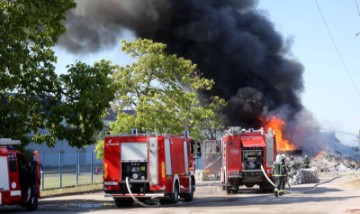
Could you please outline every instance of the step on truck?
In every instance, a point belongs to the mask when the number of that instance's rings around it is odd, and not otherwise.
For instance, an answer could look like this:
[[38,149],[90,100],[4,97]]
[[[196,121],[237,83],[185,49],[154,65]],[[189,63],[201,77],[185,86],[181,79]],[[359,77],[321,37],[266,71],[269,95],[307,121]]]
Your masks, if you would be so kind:
[[19,140],[13,140],[9,138],[0,138],[0,206],[11,205],[18,204],[30,211],[36,210],[38,205],[38,199],[40,196],[40,163],[38,153],[39,152],[35,151],[31,154],[33,155],[32,160],[28,160],[24,154],[24,153],[14,147],[21,144]]
[[104,160],[103,181],[105,197],[113,197],[117,206],[120,207],[133,205],[134,200],[143,202],[149,199],[156,199],[163,203],[177,203],[179,196],[186,201],[192,201],[195,192],[194,161],[194,151],[195,141],[187,136],[139,134],[131,134],[133,135],[111,136],[104,137]]
[[266,133],[262,128],[258,130],[250,129],[246,130],[239,127],[232,127],[222,136],[221,140],[223,152],[223,161],[221,171],[221,180],[224,190],[226,190],[228,194],[238,192],[240,186],[245,186],[249,188],[258,185],[263,192],[273,191],[274,188],[268,180],[268,177],[272,182],[272,166],[277,154],[275,133],[270,128]]

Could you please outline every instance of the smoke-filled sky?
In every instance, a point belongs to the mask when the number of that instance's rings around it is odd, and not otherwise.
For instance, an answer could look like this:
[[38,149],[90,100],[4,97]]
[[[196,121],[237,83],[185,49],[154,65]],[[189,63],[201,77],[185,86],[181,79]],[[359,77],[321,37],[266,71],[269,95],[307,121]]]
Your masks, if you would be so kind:
[[60,44],[66,47],[71,51],[85,53],[99,50],[116,44],[116,38],[126,29],[133,31],[137,37],[150,39],[167,44],[168,51],[190,59],[197,64],[204,76],[215,80],[214,94],[222,97],[229,101],[229,107],[226,111],[229,121],[229,125],[239,125],[247,127],[257,127],[262,126],[258,123],[261,116],[266,116],[269,112],[285,105],[289,110],[290,116],[303,108],[298,97],[303,88],[303,66],[298,62],[287,58],[287,45],[281,35],[274,30],[273,24],[256,9],[257,1],[251,0],[242,1],[230,0],[209,0],[205,1],[191,0],[146,0],[124,0],[120,1],[114,0],[101,1],[95,0],[77,0],[78,8],[70,13],[67,20],[68,34],[61,39]]
[[[119,38],[128,30],[132,31],[136,37],[148,38],[167,44],[169,53],[175,53],[189,59],[196,63],[205,76],[216,80],[216,85],[213,93],[226,98],[229,102],[229,107],[226,112],[229,116],[230,125],[257,126],[259,116],[275,112],[293,124],[302,123],[299,117],[304,110],[300,98],[304,89],[304,77],[321,71],[314,69],[307,71],[309,59],[305,57],[305,61],[295,59],[297,55],[292,46],[296,46],[299,37],[285,37],[281,36],[294,35],[293,31],[306,37],[301,44],[307,45],[301,56],[313,56],[312,63],[323,63],[327,64],[337,60],[335,51],[330,49],[333,55],[330,61],[320,56],[314,56],[316,51],[317,43],[308,38],[315,38],[318,43],[327,39],[327,47],[332,47],[320,16],[317,12],[316,5],[297,1],[295,5],[288,3],[278,3],[262,1],[260,5],[254,0],[209,0],[205,1],[189,0],[178,1],[174,0],[108,0],[104,1],[90,0],[77,0],[78,7],[67,16],[68,33],[62,37],[59,44],[75,55],[90,54],[119,47]],[[303,5],[311,7],[310,15],[316,18],[316,22],[312,22],[307,15],[308,8]],[[322,100],[329,97],[311,97],[321,105]],[[274,25],[270,20],[274,15],[280,24]],[[323,78],[319,78],[318,87],[323,87]],[[321,38],[317,37],[318,29],[322,29]],[[312,89],[315,95],[323,88]],[[305,93],[311,96],[311,91],[305,87]],[[310,28],[314,23],[318,24],[316,28]],[[283,33],[282,22],[287,34]],[[326,115],[335,115],[335,111]],[[260,6],[268,11],[260,10]],[[297,15],[296,20],[290,19]],[[304,30],[308,25],[310,29]],[[337,69],[341,70],[341,64]],[[321,111],[318,106],[317,112]]]

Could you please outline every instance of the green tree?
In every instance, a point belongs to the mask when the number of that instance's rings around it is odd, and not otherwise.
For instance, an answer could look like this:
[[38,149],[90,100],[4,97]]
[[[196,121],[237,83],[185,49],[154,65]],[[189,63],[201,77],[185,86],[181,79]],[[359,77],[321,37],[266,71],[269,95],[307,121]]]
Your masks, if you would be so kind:
[[0,129],[0,137],[10,137],[14,139],[20,139],[24,145],[32,141],[39,143],[46,143],[50,146],[54,145],[56,139],[68,140],[70,145],[79,147],[95,142],[95,134],[102,129],[102,118],[105,109],[110,107],[109,103],[114,97],[114,86],[110,77],[115,67],[104,61],[97,63],[92,67],[79,62],[68,67],[69,73],[59,76],[55,72],[55,64],[57,59],[52,48],[57,42],[60,35],[64,33],[66,29],[62,23],[68,10],[76,6],[75,0],[58,0],[54,1],[38,0],[27,1],[23,0],[0,0]]
[[[217,123],[216,110],[225,105],[225,101],[217,97],[200,101],[200,93],[212,89],[214,81],[201,77],[195,65],[190,61],[174,55],[170,55],[165,52],[166,45],[145,39],[140,39],[133,42],[122,41],[123,45],[121,49],[134,58],[135,63],[124,67],[120,67],[118,71],[114,73],[114,81],[118,88],[114,104],[117,110],[117,120],[110,124],[111,133],[129,133],[131,129],[137,128],[139,132],[152,131],[150,132],[181,134],[186,129],[190,130],[190,135],[197,139],[203,138],[201,131],[207,128],[206,126],[215,126]],[[130,110],[134,114],[129,114]]]
[[57,106],[53,108],[47,122],[47,126],[51,134],[61,140],[66,139],[71,146],[81,147],[85,145],[96,143],[98,132],[103,129],[103,119],[110,107],[110,102],[114,99],[114,95],[116,90],[115,85],[112,81],[111,76],[113,72],[117,67],[110,64],[110,62],[104,60],[97,63],[92,66],[79,62],[74,65],[68,66],[68,70],[69,74],[64,75],[60,75],[60,81],[62,85],[61,92],[61,102]]
[[[0,0],[0,99],[0,137],[9,137],[22,140],[26,145],[31,139],[28,133],[36,132],[40,129],[45,128],[42,121],[46,118],[47,110],[57,102],[57,96],[58,82],[53,63],[56,63],[56,58],[51,48],[55,45],[59,36],[66,30],[61,22],[65,19],[65,12],[75,6],[74,1],[68,0],[51,1],[37,0],[32,1],[20,0]],[[45,101],[48,105],[43,105]]]

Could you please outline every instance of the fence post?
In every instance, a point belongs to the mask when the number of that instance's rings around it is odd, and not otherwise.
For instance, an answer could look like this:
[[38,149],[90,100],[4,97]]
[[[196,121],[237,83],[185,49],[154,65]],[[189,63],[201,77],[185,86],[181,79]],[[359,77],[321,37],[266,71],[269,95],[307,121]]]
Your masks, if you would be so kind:
[[45,153],[46,152],[42,153],[42,166],[40,170],[42,172],[41,175],[42,179],[41,177],[42,181],[41,183],[42,185],[42,190],[44,190],[44,177],[45,171],[44,173],[45,158]]
[[76,172],[76,185],[78,185],[79,171],[80,170],[79,163],[80,165],[79,160],[79,149],[77,149],[77,157]]
[[62,154],[63,153],[59,152],[59,168],[60,182],[60,188],[62,188]]
[[93,155],[94,157],[93,153],[95,152],[91,152],[91,184],[93,184],[93,173],[94,175],[93,168]]

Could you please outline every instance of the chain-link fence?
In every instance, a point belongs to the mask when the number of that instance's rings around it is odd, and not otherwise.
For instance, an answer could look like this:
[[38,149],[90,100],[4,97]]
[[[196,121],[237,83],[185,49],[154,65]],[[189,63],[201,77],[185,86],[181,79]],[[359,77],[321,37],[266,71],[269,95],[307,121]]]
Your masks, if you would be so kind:
[[77,152],[73,152],[43,153],[39,153],[40,161],[42,165],[41,184],[41,190],[68,187],[79,185],[91,184],[98,183],[102,183],[103,166],[103,162],[96,159],[94,152],[83,152],[79,151]]

